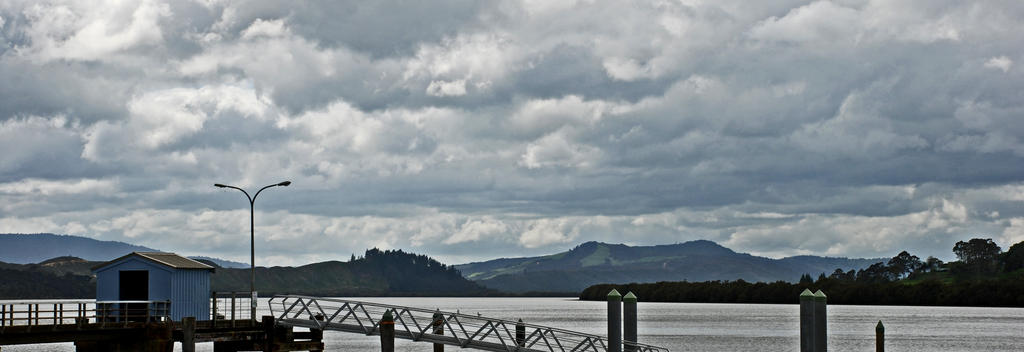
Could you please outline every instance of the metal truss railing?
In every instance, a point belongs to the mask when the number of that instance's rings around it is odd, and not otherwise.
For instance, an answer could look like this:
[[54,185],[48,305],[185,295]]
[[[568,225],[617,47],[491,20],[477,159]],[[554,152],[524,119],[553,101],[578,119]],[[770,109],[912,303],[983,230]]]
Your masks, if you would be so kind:
[[[378,335],[380,321],[385,312],[390,312],[394,319],[395,333],[396,338],[498,352],[604,352],[608,350],[608,341],[604,337],[562,329],[520,322],[418,308],[338,299],[291,295],[278,295],[270,299],[270,307],[278,324],[316,329]],[[668,352],[668,349],[650,345],[626,342],[636,352]]]

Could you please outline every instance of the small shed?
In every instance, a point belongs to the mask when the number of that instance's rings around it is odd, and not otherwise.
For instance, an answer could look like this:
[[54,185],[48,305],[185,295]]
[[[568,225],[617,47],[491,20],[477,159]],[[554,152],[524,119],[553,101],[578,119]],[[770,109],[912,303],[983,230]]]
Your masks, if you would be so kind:
[[170,301],[169,314],[172,320],[179,321],[185,317],[194,317],[198,320],[210,320],[210,297],[211,293],[210,280],[214,267],[202,263],[173,253],[153,252],[134,252],[92,268],[96,276],[96,301]]

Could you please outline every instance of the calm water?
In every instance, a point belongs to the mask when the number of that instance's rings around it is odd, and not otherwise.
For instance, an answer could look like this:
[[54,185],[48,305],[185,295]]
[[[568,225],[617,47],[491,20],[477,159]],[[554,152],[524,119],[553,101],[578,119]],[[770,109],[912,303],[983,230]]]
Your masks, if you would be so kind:
[[[829,310],[829,351],[874,351],[874,327],[880,319],[886,327],[887,352],[908,351],[1024,351],[1024,309],[1007,308],[854,306],[830,305]],[[666,347],[673,351],[799,351],[798,305],[763,305],[652,303],[640,302],[639,307],[639,333],[641,342]],[[527,322],[564,328],[602,335],[606,334],[605,302],[582,302],[572,298],[354,298],[364,301],[446,310],[506,319],[522,319]],[[324,340],[328,351],[379,351],[379,337],[327,332]],[[2,351],[74,351],[72,343],[29,346],[4,346]],[[430,351],[430,345],[397,340],[396,351]],[[196,345],[198,351],[212,351],[212,343]]]

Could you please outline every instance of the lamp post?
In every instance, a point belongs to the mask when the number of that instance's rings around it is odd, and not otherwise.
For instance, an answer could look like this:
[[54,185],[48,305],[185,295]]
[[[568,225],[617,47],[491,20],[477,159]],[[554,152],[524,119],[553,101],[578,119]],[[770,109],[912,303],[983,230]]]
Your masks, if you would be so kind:
[[260,189],[252,196],[242,188],[217,183],[213,186],[220,188],[230,188],[238,190],[244,193],[250,202],[250,206],[251,254],[251,278],[250,285],[251,309],[250,318],[255,320],[256,316],[257,298],[255,288],[254,243],[254,203],[256,198],[265,189],[277,186],[288,186],[292,183],[289,181],[284,181],[279,183],[265,186]]

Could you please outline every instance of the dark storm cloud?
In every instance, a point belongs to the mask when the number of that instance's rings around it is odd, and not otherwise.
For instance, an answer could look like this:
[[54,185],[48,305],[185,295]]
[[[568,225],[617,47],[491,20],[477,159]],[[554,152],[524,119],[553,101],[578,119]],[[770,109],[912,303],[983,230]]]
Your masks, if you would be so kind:
[[601,58],[594,55],[592,51],[585,47],[566,45],[558,45],[550,50],[538,54],[531,64],[516,75],[511,87],[507,87],[512,93],[540,99],[555,99],[568,95],[577,95],[586,99],[636,102],[642,98],[662,95],[672,82],[668,79],[656,80],[641,80],[633,82],[616,81],[607,76],[601,64]]
[[425,252],[451,262],[562,250],[587,240],[651,244],[709,238],[739,250],[768,255],[817,254],[878,257],[909,249],[919,255],[947,256],[954,241],[983,233],[1004,245],[1024,240],[1024,123],[1023,39],[1016,33],[1024,8],[1015,2],[889,1],[638,2],[589,1],[297,2],[278,4],[260,1],[158,1],[94,3],[56,1],[0,3],[0,177],[0,230],[7,232],[63,232],[135,242],[157,248],[224,257],[245,256],[231,238],[247,226],[243,195],[213,188],[212,182],[254,187],[287,179],[295,184],[260,195],[258,224],[270,263],[290,264],[341,257],[375,246]]
[[493,2],[470,0],[447,0],[427,3],[398,1],[293,1],[286,6],[260,1],[240,1],[218,9],[224,17],[226,28],[236,33],[248,28],[255,20],[288,19],[297,33],[327,47],[345,46],[375,57],[406,56],[413,54],[419,45],[439,41],[445,37],[456,35],[462,30],[471,29],[487,19],[481,17],[481,9],[492,6]]
[[9,119],[14,117],[66,115],[87,123],[107,119],[123,117],[126,112],[123,105],[125,99],[129,96],[128,87],[121,82],[113,82],[106,77],[107,72],[96,70],[88,64],[50,64],[40,67],[36,64],[16,59],[10,59],[0,62],[0,81],[5,82],[0,87],[0,119]]

